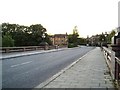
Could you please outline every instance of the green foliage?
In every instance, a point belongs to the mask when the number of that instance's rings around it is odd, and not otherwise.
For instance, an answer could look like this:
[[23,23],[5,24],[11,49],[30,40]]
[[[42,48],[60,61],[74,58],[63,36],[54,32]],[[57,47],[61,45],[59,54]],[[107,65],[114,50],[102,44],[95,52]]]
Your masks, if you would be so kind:
[[99,38],[99,41],[102,42],[106,41],[106,38],[104,34],[102,33]]
[[68,34],[68,43],[73,43],[73,37],[71,33],[69,36]]
[[93,45],[97,46],[101,46],[102,45],[107,47],[107,44],[111,44],[112,37],[115,36],[116,33],[115,30],[112,30],[108,35],[106,31],[104,35],[103,33],[98,35],[98,34],[92,37],[91,40],[90,44]]
[[75,26],[73,30],[73,35],[79,36],[77,26]]
[[73,30],[73,34],[68,35],[68,46],[69,48],[76,47],[78,44],[78,38],[79,34],[78,33],[77,26],[75,26]]
[[111,43],[112,37],[115,36],[116,33],[115,30],[110,31],[112,32],[107,36],[107,39],[108,43]]
[[68,43],[68,48],[73,48],[74,47],[73,43]]
[[77,43],[69,43],[68,45],[68,49],[69,48],[77,47]]
[[14,46],[14,41],[11,36],[7,34],[8,35],[4,35],[2,39],[2,46],[5,47],[10,47]]
[[47,30],[40,24],[31,25],[29,26],[30,27],[21,25],[15,24],[3,23],[2,26],[2,37],[3,37],[7,34],[11,35],[11,36],[14,40],[15,47],[16,46],[34,46],[38,45],[43,41],[43,37],[42,37],[44,33],[46,37],[45,40],[46,41],[49,43],[51,43],[50,40],[49,36],[46,34],[45,34]]
[[52,45],[52,41],[51,41],[49,36],[46,32],[45,34],[46,38],[45,36],[45,41],[50,45]]
[[85,38],[78,38],[77,41],[78,45],[86,45],[87,41]]

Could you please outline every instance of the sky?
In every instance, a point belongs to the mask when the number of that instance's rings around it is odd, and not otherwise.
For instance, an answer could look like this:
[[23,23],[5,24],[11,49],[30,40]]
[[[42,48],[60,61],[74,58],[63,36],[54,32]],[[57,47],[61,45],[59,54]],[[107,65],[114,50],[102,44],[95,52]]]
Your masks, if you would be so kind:
[[9,23],[13,23],[21,25],[25,25],[28,26],[34,24],[41,24],[47,29],[47,33],[50,34],[65,34],[66,32],[69,34],[71,34],[73,30],[74,26],[78,26],[77,27],[80,37],[85,37],[85,39],[88,35],[89,37],[93,35],[100,34],[103,32],[108,32],[118,27],[118,4],[119,0],[0,0],[0,12],[1,10],[0,17],[0,23],[5,23],[3,22]]

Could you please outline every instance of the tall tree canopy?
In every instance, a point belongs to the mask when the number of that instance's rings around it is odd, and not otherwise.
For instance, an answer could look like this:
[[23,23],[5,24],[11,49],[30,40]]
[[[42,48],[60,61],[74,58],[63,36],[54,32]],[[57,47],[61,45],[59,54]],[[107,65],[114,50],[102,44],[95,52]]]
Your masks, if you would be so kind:
[[76,25],[73,29],[73,34],[70,34],[68,37],[68,44],[69,42],[68,48],[69,46],[72,47],[76,47],[78,44],[78,36],[79,36],[77,27]]
[[[20,25],[16,24],[2,23],[2,39],[5,35],[10,36],[12,37],[10,38],[14,40],[14,45],[17,46],[25,46],[38,45],[42,42],[43,38],[42,40],[42,35],[44,34],[46,35],[47,39],[45,39],[46,43],[47,41],[49,45],[50,42],[47,34],[45,34],[47,32],[46,28],[44,28],[41,24],[37,24],[28,26]],[[3,46],[5,46],[4,44]]]
[[115,30],[112,30],[108,36],[107,35],[107,39],[108,43],[111,43],[113,35],[114,37],[116,33]]

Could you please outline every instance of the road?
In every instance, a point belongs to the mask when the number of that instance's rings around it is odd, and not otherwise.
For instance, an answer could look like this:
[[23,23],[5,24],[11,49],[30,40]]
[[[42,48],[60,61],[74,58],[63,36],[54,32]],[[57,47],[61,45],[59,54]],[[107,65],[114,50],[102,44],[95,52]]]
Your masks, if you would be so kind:
[[85,54],[89,51],[93,49],[93,47],[80,47],[82,48],[77,48],[67,49],[60,51],[48,53],[34,55],[28,56],[19,57],[15,58],[7,59],[2,61],[2,87],[5,88],[33,88],[35,87],[46,80],[51,77],[62,69],[69,65],[76,60]]

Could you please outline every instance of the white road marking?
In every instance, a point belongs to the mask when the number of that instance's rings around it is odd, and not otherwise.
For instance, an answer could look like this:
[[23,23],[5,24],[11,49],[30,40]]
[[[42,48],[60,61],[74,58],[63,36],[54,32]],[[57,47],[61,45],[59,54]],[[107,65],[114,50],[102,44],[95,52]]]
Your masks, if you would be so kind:
[[18,66],[27,64],[33,62],[31,61],[27,62],[25,62],[23,63],[10,66],[11,67],[17,67]]

